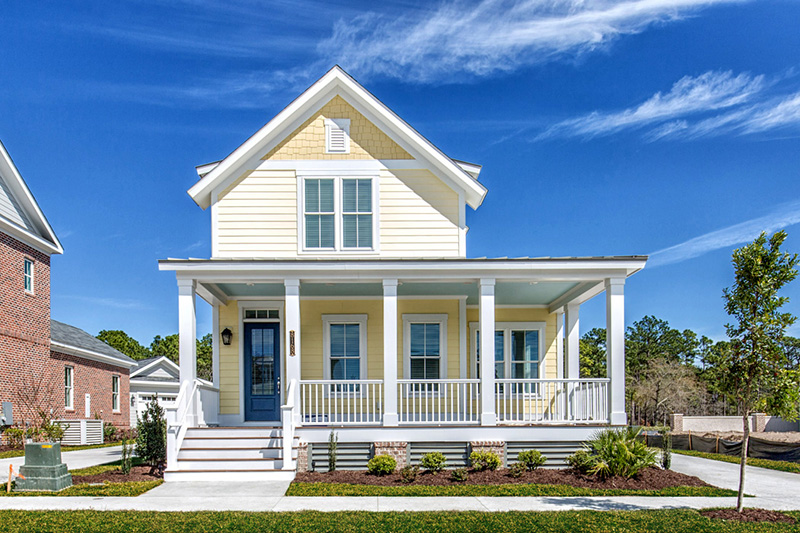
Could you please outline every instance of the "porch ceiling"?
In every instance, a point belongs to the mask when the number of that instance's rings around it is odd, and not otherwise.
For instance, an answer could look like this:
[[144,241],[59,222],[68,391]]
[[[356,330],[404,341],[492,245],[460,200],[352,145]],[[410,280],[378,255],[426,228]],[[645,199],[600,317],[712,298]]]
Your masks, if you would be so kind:
[[[578,286],[578,282],[557,282],[497,281],[495,299],[497,305],[549,305],[566,295]],[[421,296],[427,298],[438,296],[450,297],[459,296],[466,296],[468,305],[478,305],[478,282],[401,282],[398,288],[398,296],[405,297]],[[368,297],[381,298],[383,294],[382,284],[378,283],[309,283],[303,282],[300,289],[300,296],[329,298],[336,297]],[[280,283],[219,283],[215,286],[230,299],[261,297],[265,298],[284,297],[284,286]]]

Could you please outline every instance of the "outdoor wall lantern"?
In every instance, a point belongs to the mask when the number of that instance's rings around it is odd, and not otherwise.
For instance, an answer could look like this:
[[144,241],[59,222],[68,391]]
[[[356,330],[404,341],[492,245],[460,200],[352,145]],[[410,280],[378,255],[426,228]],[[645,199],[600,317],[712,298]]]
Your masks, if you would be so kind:
[[232,331],[228,328],[226,327],[221,333],[222,340],[223,344],[227,346],[231,344],[232,336]]

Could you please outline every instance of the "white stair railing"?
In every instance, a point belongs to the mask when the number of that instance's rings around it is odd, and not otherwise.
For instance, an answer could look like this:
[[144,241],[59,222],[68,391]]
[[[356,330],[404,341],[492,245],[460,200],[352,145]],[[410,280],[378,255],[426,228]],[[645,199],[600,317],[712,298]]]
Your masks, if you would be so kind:
[[177,458],[188,428],[203,425],[216,425],[219,409],[219,390],[208,383],[196,378],[193,382],[186,381],[182,383],[177,398],[173,405],[165,408],[167,431],[167,470],[177,470]]
[[287,389],[287,403],[281,406],[281,414],[283,430],[283,440],[282,444],[283,450],[283,470],[295,470],[295,465],[293,455],[293,448],[295,424],[295,401],[297,386],[297,380],[292,378]]

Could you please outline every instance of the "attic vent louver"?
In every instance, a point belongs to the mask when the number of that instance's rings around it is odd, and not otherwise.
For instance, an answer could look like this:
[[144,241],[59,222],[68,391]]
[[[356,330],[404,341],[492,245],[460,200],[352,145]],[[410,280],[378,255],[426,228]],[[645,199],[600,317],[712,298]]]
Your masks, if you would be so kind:
[[350,137],[349,133],[350,127],[350,119],[325,119],[326,146],[326,153],[350,153]]

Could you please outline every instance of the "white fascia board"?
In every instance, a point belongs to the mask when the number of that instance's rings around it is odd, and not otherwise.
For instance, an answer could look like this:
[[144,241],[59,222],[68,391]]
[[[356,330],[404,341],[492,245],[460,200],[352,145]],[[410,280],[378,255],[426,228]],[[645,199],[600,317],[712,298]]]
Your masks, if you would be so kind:
[[9,221],[4,218],[0,217],[0,231],[5,233],[41,252],[50,255],[64,253],[60,245],[56,246],[52,243],[29,231]]
[[52,350],[58,352],[104,363],[119,367],[131,369],[136,366],[137,362],[126,362],[114,357],[70,345],[57,342],[51,340],[50,344]]
[[156,381],[150,381],[143,379],[138,379],[130,378],[130,386],[131,392],[146,392],[143,390],[135,390],[138,389],[160,389],[163,391],[179,391],[180,387],[180,380],[176,379],[174,382]]
[[600,281],[609,278],[625,278],[643,268],[646,260],[642,259],[598,260],[571,261],[554,259],[550,261],[439,261],[435,262],[417,261],[284,261],[267,263],[254,261],[168,261],[158,263],[161,271],[175,271],[178,278],[212,282],[270,281],[279,283],[282,279],[297,278],[309,281],[351,281],[374,282],[398,276],[407,280],[430,281],[468,281],[481,278],[494,278],[507,281]]
[[204,284],[198,284],[196,288],[197,295],[201,297],[205,301],[211,305],[221,305],[226,306],[228,303],[228,296],[213,283],[208,283]]
[[[6,183],[17,201],[28,217],[31,223],[41,232],[41,236],[35,235],[21,229],[17,228],[27,238],[39,243],[39,246],[32,246],[42,252],[49,254],[63,254],[63,248],[55,233],[14,163],[1,141],[0,144],[0,174],[6,177]],[[9,226],[13,230],[14,226],[10,224],[3,224]]]
[[467,172],[402,120],[340,68],[335,66],[251,137],[224,159],[187,192],[203,210],[211,204],[211,191],[232,176],[240,176],[242,168],[252,170],[259,164],[261,155],[270,150],[270,144],[276,144],[297,127],[306,119],[305,115],[314,111],[316,105],[331,98],[336,94],[344,93],[350,104],[388,134],[413,156],[419,156],[428,161],[445,176],[454,182],[465,194],[467,203],[477,209],[488,191]]
[[144,372],[154,367],[155,366],[163,364],[171,367],[174,371],[179,373],[180,370],[178,365],[177,365],[164,355],[159,357],[145,366],[136,370],[130,374],[131,378]]
[[551,303],[548,308],[548,312],[552,313],[563,308],[569,303],[582,303],[590,299],[604,290],[604,283],[602,282],[585,282],[581,283],[558,298]]

